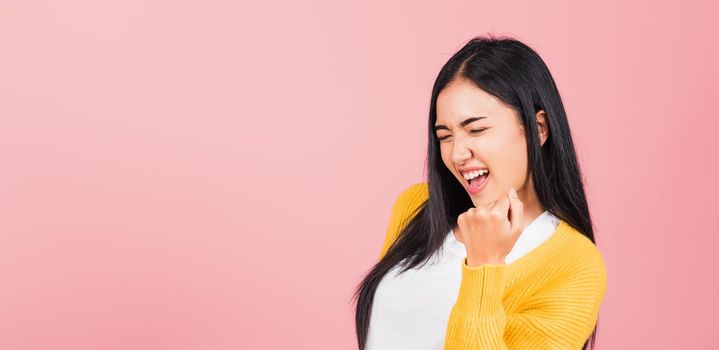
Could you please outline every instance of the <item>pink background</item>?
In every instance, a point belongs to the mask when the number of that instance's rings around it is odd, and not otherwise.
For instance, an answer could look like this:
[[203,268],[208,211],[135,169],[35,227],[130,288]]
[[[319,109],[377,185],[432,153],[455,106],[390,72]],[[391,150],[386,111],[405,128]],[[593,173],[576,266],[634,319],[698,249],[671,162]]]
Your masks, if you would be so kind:
[[600,314],[598,349],[703,349],[716,346],[718,300],[716,202],[718,77],[717,6],[708,1],[657,2],[495,1],[395,2],[288,1],[238,4],[234,1],[0,1],[0,349],[350,349],[355,347],[351,293],[379,253],[393,201],[402,189],[423,179],[427,111],[432,83],[442,64],[472,36],[489,32],[514,36],[536,49],[551,69],[564,100],[582,164],[600,249],[606,258],[609,279],[607,295]]

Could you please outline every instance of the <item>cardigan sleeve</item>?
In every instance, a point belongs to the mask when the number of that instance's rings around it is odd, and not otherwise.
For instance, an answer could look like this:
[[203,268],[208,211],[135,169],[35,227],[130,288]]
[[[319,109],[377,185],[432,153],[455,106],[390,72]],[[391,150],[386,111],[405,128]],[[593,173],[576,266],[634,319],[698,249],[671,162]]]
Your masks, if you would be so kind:
[[606,290],[606,273],[601,258],[579,264],[578,268],[556,285],[538,295],[532,297],[534,301],[519,312],[508,315],[502,302],[504,291],[504,279],[509,267],[505,264],[491,264],[474,267],[468,266],[464,258],[462,265],[462,278],[457,300],[450,314],[445,335],[444,350],[489,349],[580,349],[592,333],[597,320],[599,308]]
[[401,231],[418,212],[417,209],[428,199],[428,189],[426,183],[415,183],[402,191],[399,196],[395,199],[391,213],[390,218],[385,237],[379,256],[380,260],[384,256]]

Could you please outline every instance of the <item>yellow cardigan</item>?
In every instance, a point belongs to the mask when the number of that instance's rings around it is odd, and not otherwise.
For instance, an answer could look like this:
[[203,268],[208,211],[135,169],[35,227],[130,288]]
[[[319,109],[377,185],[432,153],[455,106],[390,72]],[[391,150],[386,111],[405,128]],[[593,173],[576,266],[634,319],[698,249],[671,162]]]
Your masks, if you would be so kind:
[[[606,290],[607,278],[603,258],[595,244],[566,222],[561,219],[556,231],[542,244],[512,263],[471,267],[463,260],[461,282],[457,299],[451,311],[447,325],[444,346],[444,350],[474,349],[580,349],[593,331]],[[418,207],[429,198],[427,183],[417,183],[404,190],[395,201],[386,237],[380,255],[381,260],[401,230],[417,212]]]

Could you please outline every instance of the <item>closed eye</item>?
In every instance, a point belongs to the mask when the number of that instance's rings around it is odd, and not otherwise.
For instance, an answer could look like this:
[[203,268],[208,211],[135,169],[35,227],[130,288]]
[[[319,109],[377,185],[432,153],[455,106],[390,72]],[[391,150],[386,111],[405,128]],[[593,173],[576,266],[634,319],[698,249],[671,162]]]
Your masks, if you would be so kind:
[[[489,128],[481,128],[479,129],[472,129],[468,132],[472,134],[477,134]],[[442,141],[452,136],[450,135],[451,136],[446,136],[438,138],[439,141]]]

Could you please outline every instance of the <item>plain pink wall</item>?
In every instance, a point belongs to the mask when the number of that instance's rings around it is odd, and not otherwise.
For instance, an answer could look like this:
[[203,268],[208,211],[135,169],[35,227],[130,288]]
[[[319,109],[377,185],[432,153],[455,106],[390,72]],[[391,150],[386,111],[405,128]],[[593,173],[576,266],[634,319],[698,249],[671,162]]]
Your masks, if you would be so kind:
[[718,90],[717,6],[713,2],[595,1],[392,2],[288,1],[238,4],[234,1],[65,1],[0,1],[0,348],[9,350],[54,349],[349,349],[355,346],[351,293],[379,253],[393,200],[406,186],[423,180],[427,111],[432,83],[441,65],[472,36],[489,32],[514,36],[535,48],[549,65],[565,102],[585,176],[599,246],[605,257],[609,276],[607,295],[600,314],[598,349],[702,349],[715,346],[719,288],[717,277],[717,208]]

